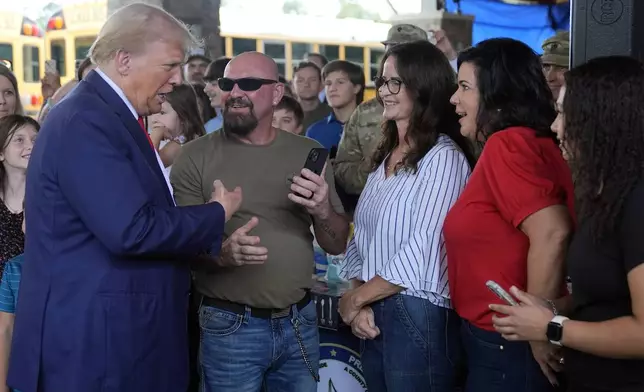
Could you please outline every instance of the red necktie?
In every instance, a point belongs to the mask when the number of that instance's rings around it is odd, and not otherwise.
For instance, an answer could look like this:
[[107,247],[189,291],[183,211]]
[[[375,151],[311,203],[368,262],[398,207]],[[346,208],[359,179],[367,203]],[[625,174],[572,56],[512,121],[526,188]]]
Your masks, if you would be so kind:
[[143,117],[139,116],[138,118],[138,122],[142,129],[152,148],[155,149],[154,145],[150,137],[150,136],[145,127],[144,121]]

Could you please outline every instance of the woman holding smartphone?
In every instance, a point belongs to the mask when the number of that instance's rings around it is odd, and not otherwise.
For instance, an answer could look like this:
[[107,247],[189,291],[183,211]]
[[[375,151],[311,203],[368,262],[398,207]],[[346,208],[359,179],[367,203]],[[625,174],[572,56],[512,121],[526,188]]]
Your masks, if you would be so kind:
[[567,264],[573,287],[572,294],[557,301],[556,311],[544,300],[514,288],[510,291],[522,304],[517,307],[490,305],[491,309],[501,314],[493,318],[495,329],[509,341],[550,342],[564,347],[564,362],[570,392],[644,392],[644,243],[642,236],[644,227],[644,65],[636,59],[625,57],[607,57],[592,60],[568,72],[557,103],[558,115],[552,127],[561,143],[562,152],[572,170],[578,207],[579,226],[568,251]]
[[524,43],[510,39],[490,39],[482,42],[460,54],[458,60],[458,89],[451,99],[460,118],[460,132],[483,150],[466,188],[447,216],[444,227],[450,289],[454,308],[462,319],[461,335],[466,353],[468,369],[466,392],[553,392],[559,364],[553,360],[553,346],[544,343],[508,342],[494,330],[489,304],[500,300],[485,286],[488,280],[496,281],[504,290],[514,285],[529,292],[552,299],[560,297],[564,288],[564,261],[572,225],[574,195],[570,173],[560,153],[550,126],[556,115],[553,98],[542,71],[540,57]]

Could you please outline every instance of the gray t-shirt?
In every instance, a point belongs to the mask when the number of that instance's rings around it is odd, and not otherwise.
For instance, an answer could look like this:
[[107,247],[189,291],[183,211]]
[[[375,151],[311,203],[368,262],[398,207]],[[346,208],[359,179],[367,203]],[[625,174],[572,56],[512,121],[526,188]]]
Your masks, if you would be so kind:
[[325,118],[331,114],[332,110],[326,103],[322,102],[313,110],[308,112],[304,112],[304,118],[302,123],[303,129],[304,134],[312,124],[321,120]]
[[[311,148],[322,147],[319,143],[311,139],[280,130],[270,145],[257,146],[244,143],[222,130],[202,137],[183,146],[181,154],[175,161],[171,175],[177,205],[181,206],[202,204],[210,199],[213,181],[220,179],[229,191],[238,186],[242,187],[243,199],[241,207],[226,224],[225,233],[227,237],[255,216],[259,218],[259,225],[249,234],[260,236],[262,246],[268,248],[268,260],[263,264],[224,268],[212,273],[196,272],[195,281],[197,290],[206,296],[260,308],[283,308],[298,302],[304,295],[306,289],[311,287],[313,270],[312,219],[305,209],[288,199],[292,175],[300,173]],[[325,177],[330,189],[329,197],[335,212],[343,213],[342,205],[335,190],[332,166],[328,162]]]

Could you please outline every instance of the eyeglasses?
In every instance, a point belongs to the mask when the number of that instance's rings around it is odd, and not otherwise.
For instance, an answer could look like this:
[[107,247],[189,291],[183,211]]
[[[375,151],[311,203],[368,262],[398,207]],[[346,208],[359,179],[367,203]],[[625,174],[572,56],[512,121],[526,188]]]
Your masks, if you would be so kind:
[[235,85],[239,86],[241,90],[246,92],[255,91],[259,89],[264,85],[279,83],[275,80],[256,78],[241,78],[237,79],[223,78],[219,78],[217,81],[219,88],[223,91],[228,92],[232,91]]
[[403,82],[401,79],[395,78],[388,79],[388,80],[383,77],[375,77],[374,80],[376,90],[379,90],[385,84],[390,93],[395,95],[399,93],[401,89]]

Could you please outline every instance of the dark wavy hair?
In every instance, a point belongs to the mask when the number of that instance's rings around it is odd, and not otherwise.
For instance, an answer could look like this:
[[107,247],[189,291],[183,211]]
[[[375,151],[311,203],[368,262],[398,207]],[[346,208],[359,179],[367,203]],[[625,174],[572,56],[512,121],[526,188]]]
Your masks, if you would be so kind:
[[204,123],[201,117],[196,92],[190,84],[183,83],[174,87],[173,91],[166,96],[168,102],[177,113],[186,141],[190,141],[199,137],[205,135]]
[[2,64],[0,64],[0,76],[3,76],[7,78],[14,89],[16,102],[15,105],[15,114],[21,115],[25,113],[24,112],[19,91],[18,89],[18,85],[16,77],[14,74],[9,68]]
[[550,128],[556,116],[554,98],[543,73],[540,58],[530,47],[519,41],[508,38],[496,38],[482,41],[478,44],[460,53],[457,62],[459,69],[464,62],[474,65],[477,78],[477,87],[480,94],[479,109],[476,120],[477,130],[476,140],[485,140],[494,133],[515,126],[527,127],[534,130],[538,136],[556,139]]
[[[4,152],[13,136],[17,130],[25,126],[30,125],[38,132],[40,129],[40,124],[31,117],[18,114],[12,114],[0,118],[0,152]],[[0,162],[0,193],[4,196],[5,189],[4,188],[6,177],[6,172],[3,164]]]
[[[405,170],[416,172],[418,163],[435,144],[440,134],[447,134],[463,151],[472,167],[475,162],[470,143],[460,133],[458,117],[449,101],[456,88],[456,75],[445,55],[429,41],[416,41],[393,46],[383,55],[377,77],[382,77],[384,64],[389,57],[394,57],[397,72],[413,103],[413,107],[405,139],[412,147],[401,163]],[[376,169],[385,159],[388,154],[399,144],[396,121],[388,120],[383,123],[383,137],[380,144],[374,154],[372,170]],[[382,99],[377,95],[378,100],[382,105]]]
[[566,91],[563,99],[564,135],[570,157],[569,162],[575,183],[576,203],[579,220],[589,224],[592,236],[596,242],[616,231],[626,199],[644,175],[644,65],[633,57],[611,56],[592,60],[569,71],[565,76]]

